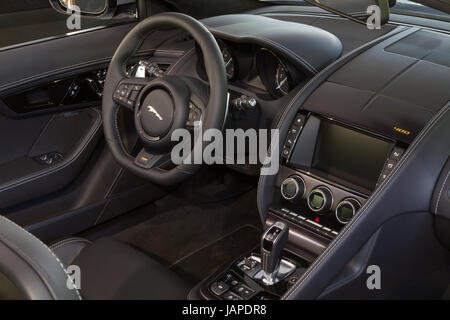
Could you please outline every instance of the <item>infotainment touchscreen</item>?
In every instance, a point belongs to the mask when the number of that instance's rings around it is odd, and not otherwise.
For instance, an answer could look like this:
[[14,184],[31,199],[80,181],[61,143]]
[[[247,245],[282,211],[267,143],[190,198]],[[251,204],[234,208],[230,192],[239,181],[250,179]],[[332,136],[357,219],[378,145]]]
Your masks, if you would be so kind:
[[369,190],[374,190],[379,177],[393,144],[385,140],[361,133],[323,119],[320,124],[320,128],[313,160],[313,167],[327,174],[344,180]]

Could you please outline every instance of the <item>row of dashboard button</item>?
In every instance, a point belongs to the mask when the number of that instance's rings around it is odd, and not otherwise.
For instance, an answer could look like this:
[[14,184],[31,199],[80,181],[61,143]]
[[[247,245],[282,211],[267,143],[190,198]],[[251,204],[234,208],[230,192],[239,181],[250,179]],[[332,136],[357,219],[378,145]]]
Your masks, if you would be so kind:
[[288,159],[295,142],[299,135],[303,127],[305,120],[305,116],[301,114],[297,114],[295,119],[291,126],[283,148],[282,155],[283,158]]
[[320,234],[330,239],[334,239],[338,234],[338,232],[327,227],[321,224],[306,218],[285,208],[275,209],[271,208],[272,211],[278,215],[297,224],[310,230]]
[[214,294],[220,297],[225,300],[246,300],[251,298],[255,295],[256,291],[242,283],[237,280],[231,273],[227,273],[223,279],[212,284],[211,283],[210,289]]
[[403,154],[405,151],[404,149],[396,146],[393,150],[388,160],[387,160],[383,170],[377,183],[377,186],[383,182],[395,167],[401,158]]

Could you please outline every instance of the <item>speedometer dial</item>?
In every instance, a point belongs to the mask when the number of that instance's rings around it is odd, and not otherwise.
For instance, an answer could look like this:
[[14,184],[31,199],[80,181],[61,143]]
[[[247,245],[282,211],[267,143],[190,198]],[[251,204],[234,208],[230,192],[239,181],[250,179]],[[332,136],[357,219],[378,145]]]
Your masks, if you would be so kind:
[[218,40],[219,47],[220,47],[225,66],[227,78],[228,80],[232,80],[234,78],[236,71],[236,66],[235,61],[233,55],[231,51],[222,41]]

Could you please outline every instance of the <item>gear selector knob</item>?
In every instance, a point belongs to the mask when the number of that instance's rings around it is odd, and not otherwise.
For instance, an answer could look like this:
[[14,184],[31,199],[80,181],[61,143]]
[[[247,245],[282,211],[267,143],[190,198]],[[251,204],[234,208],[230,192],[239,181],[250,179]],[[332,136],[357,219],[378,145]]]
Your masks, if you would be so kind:
[[262,237],[261,244],[261,258],[262,268],[264,272],[265,283],[271,283],[277,271],[280,261],[280,255],[288,240],[289,230],[289,226],[282,222],[278,221],[268,228]]

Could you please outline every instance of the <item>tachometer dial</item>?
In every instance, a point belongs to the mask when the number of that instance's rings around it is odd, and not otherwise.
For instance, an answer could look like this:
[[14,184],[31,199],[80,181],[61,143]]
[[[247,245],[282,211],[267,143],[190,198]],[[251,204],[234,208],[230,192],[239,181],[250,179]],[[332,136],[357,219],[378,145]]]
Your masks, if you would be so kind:
[[275,78],[276,76],[275,83],[276,85],[275,90],[279,91],[282,95],[286,95],[290,90],[289,75],[287,70],[285,66],[281,63],[279,63],[276,70],[276,73]]
[[222,41],[218,41],[219,47],[220,47],[224,62],[226,71],[227,78],[228,80],[232,80],[234,78],[236,70],[235,60],[231,51]]

